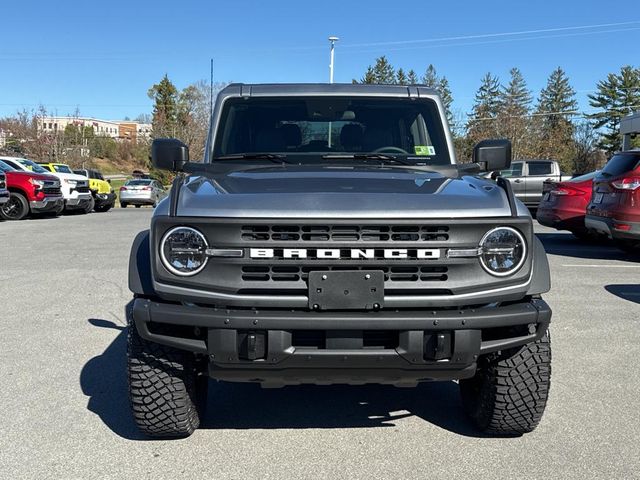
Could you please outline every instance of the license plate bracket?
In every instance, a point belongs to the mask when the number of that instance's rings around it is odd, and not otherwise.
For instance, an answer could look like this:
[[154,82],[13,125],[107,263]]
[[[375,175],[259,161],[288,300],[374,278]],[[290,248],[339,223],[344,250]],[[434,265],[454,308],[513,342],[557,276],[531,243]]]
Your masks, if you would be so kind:
[[371,310],[382,308],[384,301],[384,271],[365,271],[357,270],[355,271],[313,271],[309,272],[308,284],[309,288],[309,308],[316,310],[338,310],[359,309]]
[[602,203],[603,197],[604,196],[603,193],[597,193],[594,195],[593,202],[594,204],[598,204]]

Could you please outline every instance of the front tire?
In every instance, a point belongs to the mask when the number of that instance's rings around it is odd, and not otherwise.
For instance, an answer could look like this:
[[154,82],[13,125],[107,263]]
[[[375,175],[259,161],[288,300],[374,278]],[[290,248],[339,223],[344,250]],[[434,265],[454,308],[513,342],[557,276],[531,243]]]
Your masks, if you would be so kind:
[[29,214],[30,210],[29,203],[22,193],[12,192],[11,191],[9,201],[3,204],[0,210],[0,216],[6,220],[22,220]]
[[92,212],[95,206],[95,201],[93,197],[92,197],[87,205],[83,210],[83,213],[87,214]]
[[496,435],[520,435],[534,430],[542,418],[546,405],[550,387],[551,365],[551,346],[548,330],[541,339],[533,343],[484,356],[479,359],[476,375],[472,378],[459,381],[463,403],[466,412],[478,429],[486,433]]
[[120,203],[121,208],[127,208],[128,204],[123,202]]
[[153,437],[186,437],[192,434],[198,427],[205,410],[208,384],[208,377],[201,372],[204,368],[193,353],[150,342],[140,337],[133,321],[129,317],[128,324],[128,341],[127,345],[129,397],[134,420],[140,430],[147,435]]

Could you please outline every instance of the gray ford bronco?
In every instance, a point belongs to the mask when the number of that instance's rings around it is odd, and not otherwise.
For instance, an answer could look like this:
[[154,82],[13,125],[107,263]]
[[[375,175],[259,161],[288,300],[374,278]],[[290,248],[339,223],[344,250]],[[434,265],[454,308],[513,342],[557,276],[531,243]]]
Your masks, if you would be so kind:
[[533,430],[541,419],[549,393],[551,351],[548,330],[552,311],[540,296],[550,289],[549,267],[543,247],[534,234],[530,214],[502,177],[495,182],[482,178],[486,172],[509,169],[512,148],[507,140],[486,140],[475,146],[473,164],[458,165],[441,101],[435,92],[423,87],[321,84],[261,85],[232,84],[217,97],[203,162],[190,162],[187,147],[176,139],[157,139],[152,146],[153,166],[177,173],[170,194],[155,210],[150,229],[137,235],[130,256],[129,286],[135,297],[128,309],[128,370],[130,402],[137,426],[150,437],[187,437],[200,425],[207,399],[209,377],[220,381],[256,382],[268,388],[299,384],[389,384],[408,387],[424,381],[458,381],[464,410],[480,432],[515,435]]

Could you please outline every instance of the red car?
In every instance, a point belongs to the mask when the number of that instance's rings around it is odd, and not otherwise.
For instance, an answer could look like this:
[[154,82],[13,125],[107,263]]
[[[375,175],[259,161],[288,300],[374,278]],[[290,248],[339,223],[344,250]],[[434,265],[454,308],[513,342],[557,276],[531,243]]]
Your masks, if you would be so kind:
[[587,227],[612,238],[622,250],[634,252],[640,252],[640,150],[616,153],[594,179],[592,199],[587,208],[587,214],[585,222]]
[[6,220],[19,220],[24,218],[30,213],[36,213],[61,212],[64,207],[64,201],[61,192],[59,179],[51,175],[34,173],[23,171],[17,171],[0,160],[0,171],[4,173],[7,188],[10,194],[9,200],[4,203],[0,204],[0,217]]
[[591,197],[593,180],[598,172],[593,172],[565,181],[551,183],[549,186],[545,185],[545,192],[537,211],[536,218],[540,224],[562,230],[569,230],[578,238],[589,237],[589,232],[585,225],[586,210]]

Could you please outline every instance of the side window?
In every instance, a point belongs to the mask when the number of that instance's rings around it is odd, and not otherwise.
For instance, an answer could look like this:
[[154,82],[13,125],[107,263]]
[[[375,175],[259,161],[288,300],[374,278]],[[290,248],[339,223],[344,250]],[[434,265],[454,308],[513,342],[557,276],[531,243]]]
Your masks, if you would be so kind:
[[528,162],[528,172],[530,176],[537,176],[548,175],[552,174],[552,162]]
[[508,170],[504,170],[500,172],[500,176],[507,178],[512,177],[517,177],[522,176],[523,167],[523,163],[522,162],[518,162],[511,165],[511,168]]

